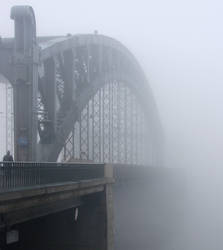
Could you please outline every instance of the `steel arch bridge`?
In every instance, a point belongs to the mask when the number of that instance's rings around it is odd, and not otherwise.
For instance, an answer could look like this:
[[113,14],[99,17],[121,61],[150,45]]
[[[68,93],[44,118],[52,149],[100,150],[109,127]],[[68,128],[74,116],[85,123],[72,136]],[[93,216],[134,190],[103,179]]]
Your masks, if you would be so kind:
[[15,24],[15,37],[11,39],[1,39],[0,46],[0,73],[10,81],[13,87],[14,97],[14,120],[15,156],[16,160],[35,161],[66,161],[85,160],[89,161],[136,165],[159,165],[162,157],[162,131],[156,107],[152,93],[146,78],[139,64],[129,50],[119,42],[111,38],[97,34],[85,35],[68,35],[64,37],[36,37],[36,24],[33,9],[28,6],[14,6],[11,11],[11,16]]

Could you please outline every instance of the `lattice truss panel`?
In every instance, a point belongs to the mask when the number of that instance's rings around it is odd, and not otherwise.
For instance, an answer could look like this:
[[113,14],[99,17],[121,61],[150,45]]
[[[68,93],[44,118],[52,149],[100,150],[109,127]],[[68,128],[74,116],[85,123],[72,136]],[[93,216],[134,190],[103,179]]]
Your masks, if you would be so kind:
[[[59,156],[56,155],[57,159],[64,161],[84,160],[96,162],[118,163],[129,164],[153,164],[153,154],[154,136],[148,133],[151,132],[149,118],[144,113],[145,108],[133,91],[130,84],[118,81],[122,74],[126,75],[130,74],[136,81],[140,81],[137,71],[127,59],[120,51],[108,46],[93,44],[83,44],[75,48],[70,48],[65,51],[60,51],[51,57],[44,60],[39,68],[39,82],[38,105],[39,142],[43,144],[55,143],[55,149],[59,145],[59,149],[66,138],[65,143]],[[100,76],[105,76],[108,78],[104,83],[103,87],[97,82]],[[85,107],[82,106],[85,101],[85,97],[90,99]],[[70,117],[74,118],[69,125],[69,131],[67,125]],[[70,133],[70,125],[76,120]],[[75,113],[74,116],[69,115]],[[82,103],[82,96],[84,100]]]
[[5,89],[6,97],[6,135],[6,150],[10,150],[13,155],[14,149],[14,120],[13,103],[13,89],[11,85],[7,82],[5,85],[6,91]]
[[142,165],[152,163],[151,143],[148,132],[149,130],[148,120],[147,120],[139,102],[137,102],[137,98],[126,84],[118,82],[114,80],[110,80],[102,87],[96,93],[81,112],[78,120],[74,125],[73,129],[66,141],[59,158],[65,161],[85,160],[90,161],[99,162],[129,164],[140,164]]

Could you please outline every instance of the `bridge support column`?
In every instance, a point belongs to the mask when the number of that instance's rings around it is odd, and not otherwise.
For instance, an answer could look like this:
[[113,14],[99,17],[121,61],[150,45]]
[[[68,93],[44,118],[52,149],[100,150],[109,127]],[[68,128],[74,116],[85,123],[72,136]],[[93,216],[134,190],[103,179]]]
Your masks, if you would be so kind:
[[114,250],[113,239],[113,211],[112,188],[112,184],[108,184],[104,186],[104,191],[88,195],[82,197],[81,202],[82,205],[78,207],[78,216],[76,217],[75,207],[53,214],[48,215],[37,219],[31,220],[21,224],[14,225],[13,228],[19,232],[19,241],[13,244],[6,245],[2,240],[5,236],[4,232],[0,234],[0,246],[6,247],[7,250],[15,250],[19,249],[28,250],[32,249],[35,250],[75,250]]
[[[80,250],[113,250],[113,229],[112,212],[111,187],[106,187],[104,191],[84,197],[82,201],[83,205],[78,208],[78,217],[75,222],[75,208],[71,209],[39,219],[37,222],[32,222],[20,231],[24,236],[24,241],[23,250],[33,249],[38,250],[46,249],[51,250],[73,250],[71,249]],[[33,241],[28,242],[30,238]]]
[[[78,242],[76,250],[114,250],[114,244],[113,209],[113,189],[112,184],[108,184],[104,186],[104,191],[91,195],[84,197],[84,205],[80,209],[79,219],[78,219],[76,231]],[[113,167],[110,165],[105,165],[105,177],[109,178],[113,178]]]
[[90,196],[85,198],[84,206],[80,208],[76,231],[76,237],[77,241],[75,249],[80,250],[113,250],[113,221],[112,190],[110,185],[107,185],[104,192],[96,194]]
[[14,109],[15,151],[15,159],[19,161],[36,161],[37,128],[37,104],[38,82],[38,47],[36,41],[36,28],[34,12],[31,7],[25,6],[16,6],[12,8],[11,17],[15,22],[15,37],[13,58],[14,74],[13,86],[14,92]]

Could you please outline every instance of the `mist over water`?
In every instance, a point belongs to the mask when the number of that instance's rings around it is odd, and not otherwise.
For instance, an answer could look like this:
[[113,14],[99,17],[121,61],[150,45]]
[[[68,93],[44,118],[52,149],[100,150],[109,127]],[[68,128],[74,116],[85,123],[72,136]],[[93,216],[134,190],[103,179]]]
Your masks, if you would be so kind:
[[[165,167],[178,169],[182,169],[181,180],[175,187],[180,193],[171,195],[178,205],[174,207],[174,200],[171,209],[179,214],[171,216],[171,222],[176,221],[177,226],[170,237],[172,242],[173,249],[180,250],[219,250],[223,248],[223,193],[223,118],[222,114],[223,104],[223,18],[222,13],[223,5],[222,1],[203,1],[199,0],[179,1],[174,0],[166,1],[162,0],[150,2],[145,0],[139,1],[120,1],[116,0],[108,2],[102,1],[71,1],[67,0],[60,2],[39,0],[23,1],[10,0],[1,3],[0,14],[0,28],[2,36],[13,36],[13,26],[9,19],[9,13],[10,7],[16,4],[27,4],[32,5],[36,12],[38,35],[64,35],[69,32],[73,34],[80,33],[92,33],[96,29],[102,34],[113,37],[125,44],[134,54],[142,66],[147,76],[156,101],[165,136]],[[166,197],[159,194],[158,198],[162,200]],[[152,212],[147,216],[155,216]],[[166,231],[164,223],[161,227]],[[53,6],[53,11],[49,11]]]

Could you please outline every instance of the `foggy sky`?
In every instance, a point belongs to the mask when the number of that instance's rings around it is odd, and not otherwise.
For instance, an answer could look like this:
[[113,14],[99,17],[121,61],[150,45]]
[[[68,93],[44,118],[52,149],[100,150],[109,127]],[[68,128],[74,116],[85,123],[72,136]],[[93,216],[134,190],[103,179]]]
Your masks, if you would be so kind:
[[[199,180],[205,184],[196,189],[190,188],[195,197],[188,205],[191,210],[189,224],[192,220],[193,230],[189,229],[195,240],[203,244],[197,249],[222,249],[222,209],[223,205],[222,196],[223,172],[218,170],[222,168],[223,156],[223,118],[222,114],[223,104],[223,14],[223,2],[215,0],[155,0],[151,1],[147,0],[67,0],[60,1],[46,0],[17,1],[9,0],[2,0],[0,7],[0,36],[13,36],[13,22],[9,19],[10,7],[17,4],[28,4],[33,7],[36,15],[38,35],[61,35],[83,33],[93,33],[95,29],[101,34],[108,35],[120,41],[130,49],[139,61],[147,76],[157,104],[166,139],[166,165],[174,167],[185,167],[199,170],[193,174],[201,177],[194,179],[193,186]],[[212,246],[218,244],[219,248]]]
[[154,1],[140,0],[136,1],[118,0],[109,1],[101,0],[78,0],[48,1],[38,0],[25,1],[2,0],[0,10],[0,36],[13,36],[13,22],[9,19],[10,7],[17,4],[28,4],[33,7],[36,15],[38,35],[64,35],[68,33],[92,33],[96,29],[102,34],[114,37],[120,41],[132,51],[142,66],[147,76],[155,97],[166,137],[167,154],[168,166],[184,166],[221,164],[222,160],[223,136],[223,123],[222,112],[223,102],[222,98],[223,90],[222,84],[223,78],[222,70],[223,66],[223,35],[222,26],[223,20],[222,13],[223,5],[221,1],[190,0],[186,1],[172,0],[158,0]]

